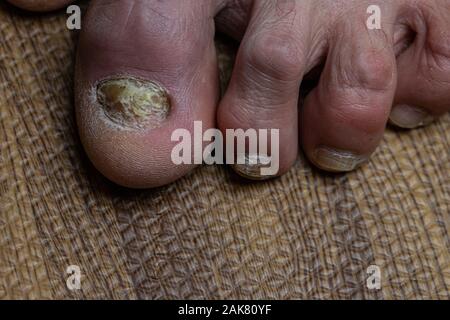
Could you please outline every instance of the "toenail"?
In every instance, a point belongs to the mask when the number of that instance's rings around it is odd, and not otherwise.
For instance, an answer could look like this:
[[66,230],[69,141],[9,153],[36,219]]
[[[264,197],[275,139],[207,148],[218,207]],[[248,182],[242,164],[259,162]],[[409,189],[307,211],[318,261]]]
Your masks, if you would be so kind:
[[367,160],[367,157],[354,154],[355,153],[335,149],[326,147],[320,147],[315,150],[313,157],[313,161],[315,165],[324,170],[334,172],[346,172],[351,171]]
[[[271,175],[261,175],[261,169],[267,167],[271,161],[270,157],[265,156],[256,154],[250,155],[246,154],[244,158],[245,160],[232,165],[232,167],[236,173],[245,178],[252,180],[264,180],[274,177]],[[244,161],[246,163],[240,163]]]
[[118,77],[103,80],[97,86],[97,99],[105,114],[113,123],[122,127],[141,129],[146,128],[154,128],[159,126],[163,120],[167,118],[171,108],[169,96],[166,90],[154,82],[130,77]]
[[427,113],[424,109],[407,105],[399,105],[395,106],[391,112],[390,119],[391,123],[397,126],[402,128],[411,129],[427,125],[431,123],[435,119],[431,115]]

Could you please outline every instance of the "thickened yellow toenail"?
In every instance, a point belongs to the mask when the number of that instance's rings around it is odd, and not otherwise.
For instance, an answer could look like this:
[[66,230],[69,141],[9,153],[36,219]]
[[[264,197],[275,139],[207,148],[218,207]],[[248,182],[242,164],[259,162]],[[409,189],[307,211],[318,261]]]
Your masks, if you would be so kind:
[[346,172],[351,171],[367,160],[367,157],[361,156],[350,152],[339,150],[334,149],[326,147],[321,147],[316,149],[313,155],[313,161],[315,165],[324,170],[334,172]]
[[254,180],[264,180],[274,177],[269,175],[261,175],[261,169],[266,167],[270,164],[271,160],[269,157],[261,155],[253,154],[255,155],[250,155],[246,154],[244,157],[245,159],[245,163],[237,163],[232,165],[232,167],[236,173],[243,177],[247,179]]
[[131,128],[154,128],[160,126],[161,122],[167,118],[171,108],[170,101],[167,91],[157,84],[153,82],[129,77],[121,77],[117,78],[107,79],[100,82],[97,87],[97,100],[102,107],[106,116],[113,122],[118,125]]

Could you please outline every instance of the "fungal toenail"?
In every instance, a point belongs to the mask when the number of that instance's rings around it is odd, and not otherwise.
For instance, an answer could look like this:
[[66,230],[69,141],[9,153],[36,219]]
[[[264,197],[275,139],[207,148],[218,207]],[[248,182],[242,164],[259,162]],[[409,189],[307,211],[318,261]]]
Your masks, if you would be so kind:
[[244,159],[241,164],[239,160],[238,163],[232,165],[232,167],[236,173],[245,178],[253,180],[265,180],[273,177],[275,175],[263,175],[261,169],[268,167],[272,160],[271,158],[263,155],[253,154],[246,154]]
[[105,114],[111,121],[118,125],[125,127],[141,129],[146,128],[154,128],[160,126],[161,122],[167,118],[171,108],[169,96],[166,90],[154,82],[135,78],[125,77],[119,77],[103,80],[97,86],[97,99]]
[[313,159],[312,159],[315,165],[324,170],[335,172],[346,172],[351,171],[367,160],[367,157],[355,154],[351,152],[339,150],[334,149],[326,147],[320,147],[314,151]]

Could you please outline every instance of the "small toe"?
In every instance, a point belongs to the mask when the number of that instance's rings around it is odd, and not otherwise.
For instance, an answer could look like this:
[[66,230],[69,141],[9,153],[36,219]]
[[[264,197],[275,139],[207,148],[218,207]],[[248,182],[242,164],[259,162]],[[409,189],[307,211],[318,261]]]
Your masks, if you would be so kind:
[[301,120],[302,145],[306,154],[313,164],[322,169],[334,172],[344,172],[353,170],[369,158],[378,145],[386,126],[396,87],[396,79],[395,56],[389,35],[380,30],[367,30],[363,33],[359,31],[363,26],[345,22],[336,27],[330,39],[330,47],[325,66],[318,85],[306,98],[302,109]]
[[402,128],[411,129],[427,125],[443,114],[450,111],[450,34],[449,25],[450,7],[447,1],[436,0],[438,1],[423,3],[419,2],[413,7],[406,7],[403,18],[415,35],[413,43],[398,58],[398,86],[393,109],[389,119],[391,123]]

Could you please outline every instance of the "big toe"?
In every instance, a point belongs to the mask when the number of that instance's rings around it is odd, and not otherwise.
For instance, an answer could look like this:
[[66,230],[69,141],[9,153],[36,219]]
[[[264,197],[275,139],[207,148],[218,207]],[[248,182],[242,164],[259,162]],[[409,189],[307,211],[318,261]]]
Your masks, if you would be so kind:
[[214,126],[215,108],[218,97],[218,81],[214,42],[213,6],[195,1],[173,2],[147,1],[102,1],[91,2],[80,37],[76,70],[76,113],[81,140],[89,157],[98,170],[111,180],[124,186],[137,188],[154,187],[169,183],[182,176],[194,167],[191,163],[175,164],[171,155],[176,142],[171,139],[176,129],[184,129],[192,133],[195,120],[202,121],[205,130]]

